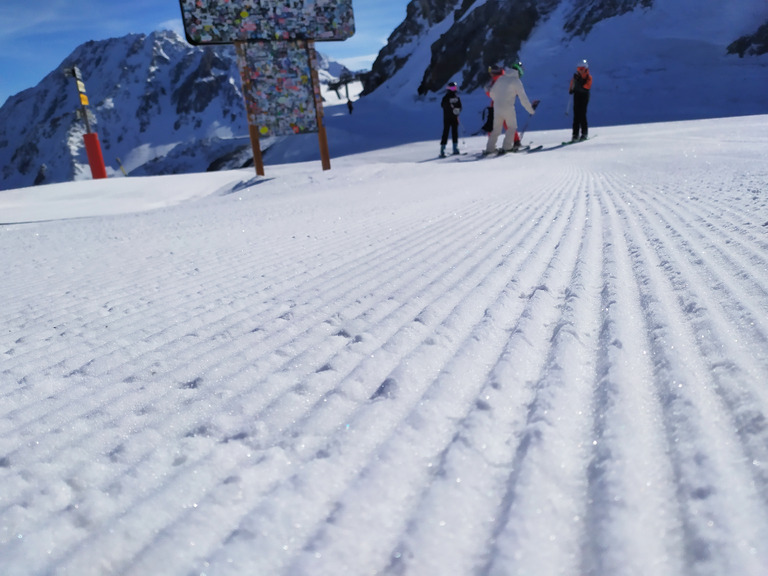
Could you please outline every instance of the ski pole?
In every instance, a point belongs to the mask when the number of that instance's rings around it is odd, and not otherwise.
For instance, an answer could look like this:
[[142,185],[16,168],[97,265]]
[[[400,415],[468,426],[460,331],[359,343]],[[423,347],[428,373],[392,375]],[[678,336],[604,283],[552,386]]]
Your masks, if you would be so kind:
[[[520,132],[519,130],[519,136],[521,143],[524,134],[526,131],[531,119],[533,116],[533,114],[529,114],[529,115],[524,126]],[[540,102],[540,100],[535,100],[532,104],[534,111],[536,110]]]
[[527,119],[525,124],[521,130],[518,133],[520,141],[522,142],[522,139],[527,129],[528,125],[530,121],[531,115],[529,115],[528,119]]
[[567,100],[567,104],[565,114],[567,117],[570,113],[571,99],[569,94],[569,96]]

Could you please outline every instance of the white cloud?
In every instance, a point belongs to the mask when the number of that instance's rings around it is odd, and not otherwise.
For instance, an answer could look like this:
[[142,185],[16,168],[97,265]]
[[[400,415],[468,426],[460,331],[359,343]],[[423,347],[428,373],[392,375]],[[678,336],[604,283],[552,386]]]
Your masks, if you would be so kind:
[[350,70],[355,71],[364,69],[369,71],[378,54],[375,53],[353,57],[336,59],[336,61],[342,64]]
[[170,30],[176,32],[183,37],[184,35],[184,28],[181,16],[179,18],[171,19],[161,22],[158,26],[157,30]]

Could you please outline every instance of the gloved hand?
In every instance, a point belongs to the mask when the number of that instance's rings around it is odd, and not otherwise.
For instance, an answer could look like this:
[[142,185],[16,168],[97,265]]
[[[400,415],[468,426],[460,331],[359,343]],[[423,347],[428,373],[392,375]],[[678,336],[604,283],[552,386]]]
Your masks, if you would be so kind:
[[532,106],[535,111],[540,103],[540,100],[535,100],[532,102]]

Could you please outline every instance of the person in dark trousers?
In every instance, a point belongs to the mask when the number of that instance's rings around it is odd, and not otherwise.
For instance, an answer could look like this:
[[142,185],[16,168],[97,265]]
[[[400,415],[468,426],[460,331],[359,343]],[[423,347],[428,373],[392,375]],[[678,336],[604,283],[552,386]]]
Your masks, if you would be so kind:
[[451,131],[453,146],[453,154],[459,154],[458,141],[458,134],[459,118],[462,108],[461,100],[457,93],[458,87],[454,81],[448,84],[446,92],[441,101],[441,106],[443,110],[443,131],[441,140],[440,157],[445,157],[445,150],[448,140],[449,131]]
[[587,111],[593,79],[590,73],[587,60],[582,60],[577,65],[577,70],[570,82],[569,93],[573,95],[573,106],[574,114],[572,132],[572,141],[586,140],[588,137],[588,130]]

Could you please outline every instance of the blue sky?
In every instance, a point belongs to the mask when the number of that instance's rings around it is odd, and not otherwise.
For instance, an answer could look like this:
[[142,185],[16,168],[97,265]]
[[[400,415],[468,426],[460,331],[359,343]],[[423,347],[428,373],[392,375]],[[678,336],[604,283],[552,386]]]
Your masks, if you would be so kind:
[[[172,29],[183,33],[179,0],[37,0],[1,0],[0,9],[0,106],[9,96],[36,85],[79,45],[87,41],[119,37],[131,33],[147,33],[161,29]],[[318,46],[319,50],[353,69],[366,68],[370,65],[392,31],[405,17],[408,0],[353,0],[356,28],[356,34],[347,41],[323,43]]]

